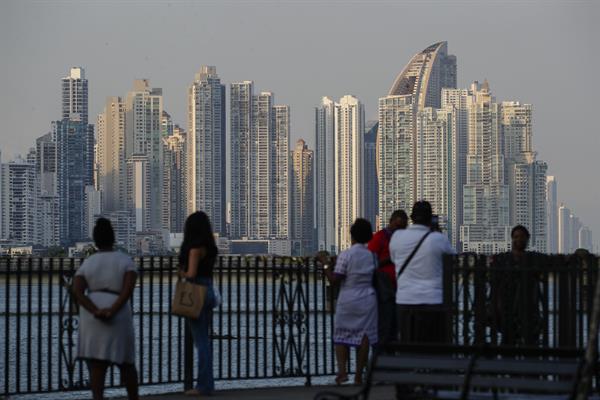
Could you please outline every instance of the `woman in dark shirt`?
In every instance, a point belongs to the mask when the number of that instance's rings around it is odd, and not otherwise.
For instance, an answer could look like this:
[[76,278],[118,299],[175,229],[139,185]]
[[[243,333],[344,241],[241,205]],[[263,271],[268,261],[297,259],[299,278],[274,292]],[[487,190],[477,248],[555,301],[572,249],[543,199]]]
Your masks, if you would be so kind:
[[198,369],[197,384],[194,389],[186,391],[185,395],[210,395],[214,390],[212,344],[209,335],[209,326],[212,320],[215,297],[212,281],[213,268],[218,253],[209,219],[204,212],[199,211],[192,214],[187,218],[184,229],[184,236],[179,258],[180,270],[180,275],[191,282],[208,287],[207,294],[200,316],[196,319],[187,318],[198,354]]

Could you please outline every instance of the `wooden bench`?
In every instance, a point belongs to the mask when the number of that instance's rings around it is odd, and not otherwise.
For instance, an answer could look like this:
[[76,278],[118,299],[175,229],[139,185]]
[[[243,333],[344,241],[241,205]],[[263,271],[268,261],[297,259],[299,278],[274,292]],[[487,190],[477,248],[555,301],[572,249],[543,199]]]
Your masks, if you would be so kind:
[[[319,400],[349,400],[368,399],[373,385],[398,385],[400,389],[399,399],[488,399],[509,398],[517,394],[562,394],[574,398],[576,387],[583,362],[583,351],[575,349],[550,349],[528,348],[452,346],[444,345],[407,345],[391,344],[382,352],[373,358],[367,376],[366,385],[353,395],[346,395],[334,392],[320,392],[314,399]],[[395,389],[390,386],[390,395]]]

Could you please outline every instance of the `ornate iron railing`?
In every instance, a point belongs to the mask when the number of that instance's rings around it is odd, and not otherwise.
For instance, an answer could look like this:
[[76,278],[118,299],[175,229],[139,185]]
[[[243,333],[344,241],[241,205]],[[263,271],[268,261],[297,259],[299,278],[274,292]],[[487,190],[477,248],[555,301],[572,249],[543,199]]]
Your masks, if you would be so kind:
[[[214,374],[216,380],[244,380],[286,378],[302,378],[309,385],[312,377],[335,374],[333,346],[330,339],[333,332],[333,315],[327,311],[328,289],[321,275],[307,259],[224,256],[219,258],[214,275],[214,284],[221,294],[223,302],[214,312],[212,331],[214,355]],[[78,329],[78,310],[69,293],[70,282],[82,259],[62,258],[0,258],[0,347],[4,353],[0,361],[0,393],[16,394],[80,390],[88,386],[88,372],[85,364],[75,358]],[[136,354],[140,385],[151,385],[182,383],[188,388],[197,373],[192,341],[184,321],[169,313],[177,269],[177,259],[169,257],[136,258],[139,271],[138,283],[132,299],[136,337]],[[118,368],[109,372],[109,387],[120,386]]]
[[[334,375],[335,359],[332,341],[333,323],[330,288],[309,259],[297,258],[222,256],[215,269],[214,284],[224,298],[222,304],[215,310],[212,329],[215,379],[223,381],[300,378],[310,385],[312,377]],[[444,300],[453,342],[461,344],[502,343],[509,341],[549,347],[584,347],[586,343],[594,287],[598,274],[598,259],[593,256],[556,256],[530,255],[518,266],[510,266],[505,258],[470,255],[447,257],[444,270]],[[61,258],[0,258],[0,395],[81,390],[88,387],[88,368],[75,358],[78,329],[78,311],[68,291],[71,279],[83,259]],[[190,336],[183,320],[169,313],[177,267],[176,257],[146,257],[135,259],[140,273],[132,301],[136,334],[136,357],[141,385],[181,384],[189,388],[196,373],[195,356]],[[111,370],[108,379],[109,386],[118,387],[120,382],[118,370]],[[518,310],[513,316],[506,309]]]

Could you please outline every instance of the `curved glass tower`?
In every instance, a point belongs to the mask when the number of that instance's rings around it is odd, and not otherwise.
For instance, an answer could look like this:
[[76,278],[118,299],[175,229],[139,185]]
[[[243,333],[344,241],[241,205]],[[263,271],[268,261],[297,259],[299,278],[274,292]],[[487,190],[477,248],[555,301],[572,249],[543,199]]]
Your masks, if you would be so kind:
[[457,82],[457,77],[456,56],[447,54],[447,42],[444,41],[433,44],[415,55],[396,78],[387,96],[400,95],[414,95],[415,105],[420,109],[427,107],[441,108],[441,88],[456,88]]

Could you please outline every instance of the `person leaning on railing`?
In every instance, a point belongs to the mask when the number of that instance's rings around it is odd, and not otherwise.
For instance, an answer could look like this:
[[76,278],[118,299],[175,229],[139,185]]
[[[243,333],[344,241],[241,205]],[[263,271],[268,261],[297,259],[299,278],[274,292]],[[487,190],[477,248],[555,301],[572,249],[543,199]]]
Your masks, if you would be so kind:
[[199,317],[195,319],[189,318],[187,320],[191,330],[198,357],[198,366],[197,385],[184,393],[193,396],[200,395],[210,395],[215,391],[213,372],[213,356],[211,339],[209,335],[209,326],[213,316],[213,309],[216,303],[216,297],[212,282],[213,270],[217,257],[218,251],[214,238],[210,221],[206,213],[198,211],[187,217],[184,228],[184,236],[180,251],[179,261],[180,267],[179,275],[196,284],[207,286],[206,297]]
[[541,288],[540,271],[536,271],[533,260],[544,256],[537,253],[526,251],[530,237],[529,231],[523,225],[516,225],[511,232],[511,238],[512,246],[511,251],[494,256],[491,265],[491,300],[490,319],[501,336],[501,345],[521,345],[535,346],[540,344],[543,322],[540,307]]
[[106,371],[111,364],[118,365],[130,400],[138,400],[138,379],[135,364],[135,338],[130,301],[135,285],[137,273],[133,260],[124,253],[113,250],[115,239],[114,232],[109,219],[99,218],[93,230],[93,236],[98,252],[86,259],[76,272],[73,285],[73,294],[80,307],[79,341],[77,351],[78,358],[87,361],[90,372],[90,383],[94,400],[103,399],[104,384]]
[[368,360],[369,346],[375,346],[378,341],[377,302],[373,281],[373,275],[376,267],[374,255],[369,251],[366,245],[372,237],[372,230],[371,225],[367,220],[359,218],[355,221],[350,230],[352,246],[340,253],[333,266],[330,258],[322,254],[317,255],[318,260],[323,266],[323,273],[332,284],[340,283],[340,289],[335,310],[333,339],[338,367],[338,372],[335,381],[338,385],[348,381],[347,367],[349,355],[349,347],[357,347],[357,367],[354,384],[362,384],[363,374]]

